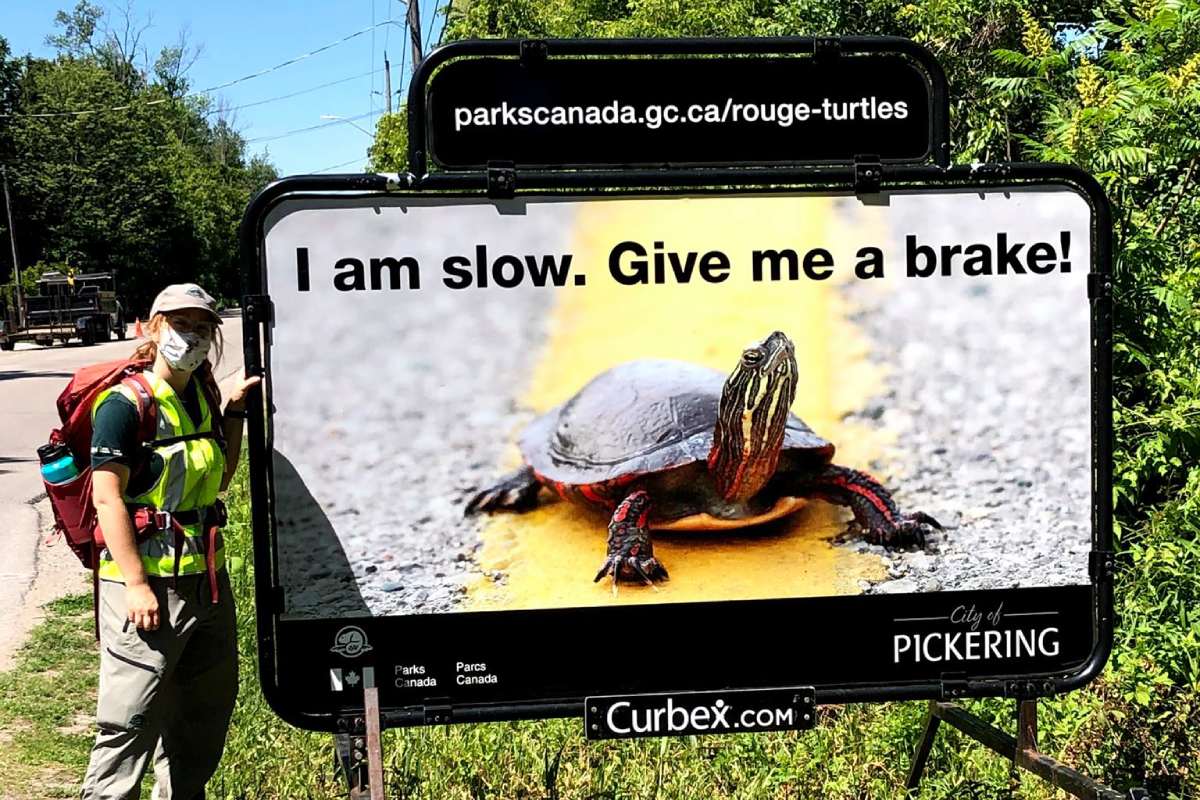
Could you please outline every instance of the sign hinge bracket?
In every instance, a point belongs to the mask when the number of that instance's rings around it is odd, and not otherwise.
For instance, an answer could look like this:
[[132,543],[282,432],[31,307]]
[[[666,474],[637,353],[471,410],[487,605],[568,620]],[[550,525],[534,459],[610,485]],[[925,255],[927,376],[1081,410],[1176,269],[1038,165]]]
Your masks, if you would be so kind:
[[1092,551],[1089,555],[1089,575],[1093,583],[1102,580],[1108,582],[1112,580],[1116,571],[1115,551]]
[[272,324],[274,319],[273,304],[269,296],[265,294],[253,294],[244,296],[242,301],[245,316],[248,321],[258,324]]
[[944,701],[958,699],[967,696],[967,692],[969,688],[968,681],[964,674],[961,678],[956,674],[944,674],[939,681],[941,699]]
[[1087,274],[1087,289],[1089,299],[1108,298],[1112,297],[1112,281],[1110,275],[1103,273],[1093,273]]
[[519,44],[519,60],[522,66],[528,67],[537,66],[545,62],[548,56],[548,45],[546,41],[541,39],[522,39]]
[[853,189],[856,195],[873,194],[880,192],[883,178],[883,166],[878,155],[859,155],[854,158],[854,168]]
[[842,50],[841,38],[837,37],[816,37],[813,42],[813,52],[815,59],[819,62],[827,62],[840,57]]
[[515,195],[516,183],[516,173],[514,163],[493,161],[487,164],[487,196],[491,199],[509,199]]
[[1032,679],[1030,680],[1019,680],[1006,682],[1004,688],[1005,696],[1021,700],[1028,700],[1055,695],[1055,683],[1049,679]]
[[452,720],[452,707],[447,700],[439,699],[432,702],[428,702],[422,706],[423,712],[423,723],[426,725],[441,724],[449,724]]

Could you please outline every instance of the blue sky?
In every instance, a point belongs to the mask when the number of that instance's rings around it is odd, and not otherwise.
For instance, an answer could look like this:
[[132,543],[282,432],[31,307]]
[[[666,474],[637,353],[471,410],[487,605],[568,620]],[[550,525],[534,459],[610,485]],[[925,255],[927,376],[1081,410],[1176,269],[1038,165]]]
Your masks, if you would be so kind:
[[[267,152],[282,175],[329,171],[357,171],[364,166],[371,137],[356,126],[373,132],[375,119],[383,110],[383,59],[385,48],[392,65],[392,90],[406,90],[411,68],[411,49],[405,29],[397,24],[385,24],[307,59],[216,92],[231,108],[302,91],[337,81],[336,85],[232,112],[236,127],[248,141],[250,152]],[[329,0],[306,2],[263,0],[183,2],[163,0],[135,0],[134,13],[141,19],[151,16],[151,26],[143,36],[152,60],[161,46],[174,43],[186,27],[191,42],[202,46],[202,53],[187,75],[193,89],[203,89],[254,73],[324,46],[388,18],[403,22],[407,7],[396,0]],[[53,23],[56,10],[73,8],[75,0],[8,0],[0,20],[0,31],[15,54],[53,55],[44,38],[55,30]],[[443,17],[433,11],[444,7],[447,0],[420,0],[423,42],[432,26],[432,42],[440,36]],[[322,115],[351,118],[374,114],[349,123],[338,121],[317,130],[268,139],[298,129],[330,123]],[[113,24],[121,24],[123,3],[103,2]]]

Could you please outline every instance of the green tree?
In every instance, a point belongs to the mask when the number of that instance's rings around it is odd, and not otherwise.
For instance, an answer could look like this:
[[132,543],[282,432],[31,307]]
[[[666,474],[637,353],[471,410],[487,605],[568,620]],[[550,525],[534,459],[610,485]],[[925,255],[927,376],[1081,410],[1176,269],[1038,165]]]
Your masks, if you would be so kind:
[[[0,35],[0,115],[10,115],[18,106],[19,97],[20,63],[11,57],[11,50],[6,39]],[[0,270],[0,283],[7,284],[12,280],[12,261],[7,216],[0,209]],[[0,162],[7,167],[13,163],[14,145],[10,126],[0,123]]]
[[[446,28],[447,41],[478,37],[888,34],[909,37],[926,45],[942,62],[951,87],[952,138],[956,160],[1030,160],[1075,163],[1098,177],[1114,205],[1116,242],[1114,388],[1116,525],[1124,568],[1118,578],[1118,642],[1105,676],[1084,691],[1048,705],[1043,728],[1067,730],[1065,756],[1116,785],[1145,784],[1164,797],[1191,796],[1197,790],[1195,741],[1200,739],[1200,232],[1200,2],[1196,0],[1139,0],[1101,3],[1000,0],[933,0],[921,3],[898,0],[735,0],[682,3],[671,0],[474,0],[454,6]],[[1093,24],[1098,35],[1064,49],[1054,42],[1053,22]],[[1086,46],[1103,44],[1100,58],[1091,60]]]
[[381,115],[376,125],[375,137],[368,151],[369,164],[368,169],[373,172],[390,172],[403,173],[408,171],[408,152],[407,109],[403,106],[398,113]]
[[[183,38],[162,50],[151,69],[135,65],[146,27],[126,13],[119,29],[111,28],[102,10],[85,1],[55,18],[59,31],[47,40],[60,51],[56,58],[13,61],[0,49],[0,103],[8,102],[13,116],[0,129],[0,148],[7,147],[22,262],[66,263],[80,270],[117,270],[119,289],[132,313],[144,315],[153,296],[165,283],[198,280],[220,297],[234,299],[240,294],[236,230],[243,210],[251,195],[277,175],[264,159],[246,159],[244,139],[201,98],[187,98],[186,70],[196,53]],[[66,110],[89,111],[65,116],[37,116]]]

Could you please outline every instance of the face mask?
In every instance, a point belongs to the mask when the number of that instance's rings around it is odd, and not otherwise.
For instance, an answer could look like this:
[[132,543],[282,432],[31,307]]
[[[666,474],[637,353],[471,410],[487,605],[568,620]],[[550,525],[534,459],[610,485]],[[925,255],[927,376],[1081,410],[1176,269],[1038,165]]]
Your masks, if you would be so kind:
[[164,325],[158,343],[158,351],[173,369],[190,372],[198,368],[208,355],[211,340],[193,333],[180,333],[168,325]]

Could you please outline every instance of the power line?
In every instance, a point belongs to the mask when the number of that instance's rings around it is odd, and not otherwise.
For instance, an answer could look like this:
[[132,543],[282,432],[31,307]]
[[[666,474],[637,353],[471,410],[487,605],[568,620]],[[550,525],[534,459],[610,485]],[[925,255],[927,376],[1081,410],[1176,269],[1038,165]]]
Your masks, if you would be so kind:
[[366,72],[293,92],[288,94],[281,95],[224,109],[218,108],[205,112],[203,116],[210,116],[218,113],[235,111],[262,105],[286,99],[355,80],[373,74]]
[[[391,27],[389,26],[385,31],[385,39],[383,47],[385,70],[388,70],[389,61],[387,56],[390,40],[390,33]],[[390,69],[388,74],[384,76],[384,93],[390,92]],[[385,109],[390,111],[392,97],[385,97]],[[385,0],[385,5],[390,15],[390,0]]]
[[375,18],[375,0],[370,0],[372,30],[371,37],[371,60],[370,62],[372,74],[368,100],[369,104],[369,108],[373,111],[375,107],[374,94],[375,91],[374,87],[375,53],[376,48],[375,43],[376,39],[374,30]]
[[437,0],[432,0],[433,9],[430,12],[430,19],[428,28],[424,42],[425,48],[425,55],[433,49],[431,45],[432,39],[432,29],[436,20],[438,11]]
[[362,156],[348,161],[322,168],[323,169],[316,170],[308,174],[317,174],[347,166],[351,164],[360,163],[364,160]]
[[[405,77],[406,73],[405,68],[408,48],[402,45],[402,58],[400,71],[401,77],[401,81],[405,82]],[[408,20],[407,14],[402,27],[403,32],[408,32]],[[414,2],[417,0],[411,0]]]
[[[369,32],[382,25],[400,23],[390,18],[350,34],[338,40],[265,69],[214,86],[184,94],[178,99],[208,94],[273,72],[319,54]],[[0,114],[0,118],[50,118],[80,116],[99,113],[130,110],[136,107],[158,105],[174,99],[169,97],[141,102],[137,102],[111,107],[55,112]]]
[[352,117],[343,118],[329,122],[284,132],[284,133],[247,139],[244,141],[247,144],[272,141],[315,130],[343,124],[359,120],[378,115],[378,111],[372,111]]

